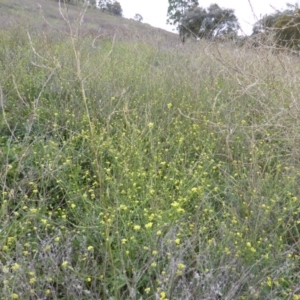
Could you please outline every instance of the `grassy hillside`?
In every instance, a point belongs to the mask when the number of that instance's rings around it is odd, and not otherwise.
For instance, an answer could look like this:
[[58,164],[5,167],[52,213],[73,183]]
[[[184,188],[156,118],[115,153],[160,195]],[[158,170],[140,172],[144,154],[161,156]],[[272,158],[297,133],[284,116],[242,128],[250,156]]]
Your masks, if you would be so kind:
[[32,9],[23,14],[28,4],[17,5],[17,1],[1,1],[0,9],[2,25],[0,32],[0,182],[1,189],[0,212],[0,299],[277,299],[300,299],[299,233],[300,219],[299,167],[300,163],[299,58],[281,54],[275,55],[263,49],[252,50],[204,42],[179,45],[176,35],[153,29],[149,26],[87,10],[84,20],[91,20],[93,15],[112,24],[113,34],[99,35],[87,29],[94,22],[79,24],[72,15],[76,8],[70,7],[65,22],[60,19],[57,7],[45,0],[41,2],[46,19],[31,15]]
[[[110,15],[102,12],[91,7],[87,9],[82,20],[80,31],[81,36],[87,35],[100,36],[101,39],[115,37],[119,40],[131,40],[147,41],[163,43],[167,46],[175,46],[178,42],[178,35],[161,29],[152,27],[148,24],[144,24],[136,21]],[[68,26],[59,12],[57,0],[0,0],[0,28],[12,26],[17,26],[19,23],[27,29],[47,32],[50,30],[57,29],[67,31]],[[62,9],[67,8],[66,17],[75,25],[82,15],[81,7],[77,7],[73,5],[62,5]]]

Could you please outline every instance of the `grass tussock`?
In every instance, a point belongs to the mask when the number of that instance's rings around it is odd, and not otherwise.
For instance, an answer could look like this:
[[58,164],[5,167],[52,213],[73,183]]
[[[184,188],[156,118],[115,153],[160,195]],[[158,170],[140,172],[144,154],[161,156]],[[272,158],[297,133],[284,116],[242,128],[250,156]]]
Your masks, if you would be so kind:
[[296,299],[300,299],[299,239],[300,213],[299,172],[300,152],[299,133],[300,123],[299,100],[299,58],[280,54],[275,55],[265,50],[236,49],[229,45],[222,46],[205,43],[189,43],[183,48],[164,48],[151,43],[113,39],[95,40],[89,35],[85,37],[27,31],[11,26],[0,31],[0,182],[1,188],[0,229],[1,299]]

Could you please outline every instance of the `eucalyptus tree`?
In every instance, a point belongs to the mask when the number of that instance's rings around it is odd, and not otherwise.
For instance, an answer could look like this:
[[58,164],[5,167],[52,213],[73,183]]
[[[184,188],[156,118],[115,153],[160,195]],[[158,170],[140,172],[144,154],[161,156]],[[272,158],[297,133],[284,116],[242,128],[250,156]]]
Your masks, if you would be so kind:
[[198,0],[168,0],[169,5],[167,15],[168,19],[167,20],[167,24],[175,25],[178,24],[187,11],[196,7],[199,5]]
[[258,36],[263,37],[268,36],[272,41],[273,45],[280,48],[284,47],[299,51],[300,49],[300,10],[298,4],[293,5],[291,4],[287,4],[287,8],[283,11],[276,11],[275,13],[263,16],[261,19],[254,24],[253,29],[252,37],[257,38]]
[[206,9],[198,6],[187,10],[181,19],[179,27],[180,36],[183,42],[184,42],[186,38],[191,36],[195,38],[203,38],[210,39],[217,38],[221,36],[236,36],[240,27],[237,18],[235,15],[233,9],[220,8],[217,4],[212,4]]

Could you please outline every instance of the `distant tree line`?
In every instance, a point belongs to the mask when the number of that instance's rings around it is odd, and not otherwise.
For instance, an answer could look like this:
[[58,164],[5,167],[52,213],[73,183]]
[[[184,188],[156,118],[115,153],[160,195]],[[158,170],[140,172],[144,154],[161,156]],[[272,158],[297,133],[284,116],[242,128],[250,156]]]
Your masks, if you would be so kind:
[[300,50],[300,10],[298,4],[287,4],[287,8],[283,11],[276,11],[275,13],[262,17],[259,21],[254,24],[253,30],[252,37],[257,37],[261,36],[272,40],[274,45],[278,48],[287,48],[298,51]]
[[206,9],[199,6],[198,0],[191,0],[187,1],[181,0],[169,0],[168,18],[167,23],[174,25],[176,25],[180,35],[180,37],[183,42],[189,37],[197,39],[205,38],[206,39],[215,39],[226,36],[232,38],[236,37],[240,28],[237,17],[235,15],[233,9],[225,9],[216,4],[212,4]]
[[104,12],[110,13],[110,14],[118,16],[122,16],[123,12],[121,5],[118,1],[112,0],[54,0],[57,2],[72,4],[77,5],[81,3],[87,2],[91,5],[100,9]]
[[[236,40],[244,41],[248,38],[243,38],[238,35],[240,27],[236,16],[233,9],[223,8],[216,4],[212,4],[206,9],[199,6],[198,0],[169,0],[167,24],[176,25],[183,43],[188,38],[218,40]],[[298,4],[287,4],[287,8],[283,11],[276,11],[275,13],[263,16],[260,20],[255,23],[253,27],[253,32],[250,38],[255,41],[253,45],[257,45],[266,41],[271,42],[272,46],[278,48],[287,48],[300,51],[300,10]]]
[[114,15],[118,16],[122,16],[123,13],[121,5],[118,1],[112,0],[93,0],[93,2],[95,2],[96,7],[100,8],[102,11],[107,12]]
[[83,0],[54,0],[57,2],[71,4],[79,4],[85,1]]

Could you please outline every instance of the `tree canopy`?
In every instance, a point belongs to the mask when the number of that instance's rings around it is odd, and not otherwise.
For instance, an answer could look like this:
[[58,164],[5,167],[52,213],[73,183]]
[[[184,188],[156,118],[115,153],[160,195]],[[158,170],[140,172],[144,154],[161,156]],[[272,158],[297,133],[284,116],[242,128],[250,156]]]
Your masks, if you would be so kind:
[[179,23],[181,19],[186,12],[187,11],[199,5],[198,0],[168,0],[169,4],[167,16],[168,17],[167,22],[167,24],[175,25]]
[[118,16],[122,16],[123,13],[121,5],[118,1],[112,1],[114,2],[109,1],[111,2],[107,3],[107,11],[112,14]]
[[187,37],[191,36],[195,38],[203,38],[210,39],[215,38],[220,36],[237,35],[238,29],[240,28],[239,25],[238,20],[234,13],[233,9],[220,8],[217,4],[212,4],[206,9],[198,6],[189,9],[185,13],[181,18],[179,28],[180,36],[183,42],[184,42]]
[[253,32],[252,36],[255,36],[259,34],[264,34],[273,37],[274,45],[278,47],[286,47],[290,48],[294,50],[300,50],[300,10],[297,4],[293,5],[287,3],[287,9],[281,12],[279,11],[270,15],[266,15],[256,22],[253,28]]
[[118,16],[122,16],[123,11],[122,10],[121,4],[117,1],[111,0],[98,0],[97,6],[103,11]]

